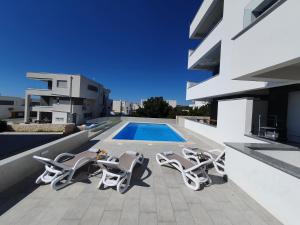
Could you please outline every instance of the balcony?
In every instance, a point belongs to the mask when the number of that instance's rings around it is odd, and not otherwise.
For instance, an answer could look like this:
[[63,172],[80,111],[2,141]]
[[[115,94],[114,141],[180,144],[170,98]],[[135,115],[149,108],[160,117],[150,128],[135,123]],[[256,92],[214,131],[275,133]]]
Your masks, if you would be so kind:
[[51,96],[53,95],[53,91],[50,89],[41,89],[29,88],[26,90],[26,94],[28,95],[39,96]]
[[205,38],[222,18],[223,16],[223,7],[224,1],[222,0],[205,0],[202,4],[190,26],[190,38],[193,39],[200,39]]
[[188,69],[200,69],[209,70],[219,64],[220,60],[221,45],[222,27],[222,21],[219,21],[221,22],[217,24],[212,32],[208,35],[206,39],[204,39],[194,51],[192,50],[189,51],[188,65]]
[[41,112],[46,112],[53,111],[53,106],[33,106],[32,109],[32,111]]
[[300,81],[300,56],[299,52],[300,48],[300,34],[298,29],[300,17],[298,10],[299,8],[299,1],[283,1],[282,4],[276,7],[272,8],[247,27],[237,30],[232,38],[233,42],[232,57],[233,67],[232,74],[234,75],[233,79],[244,80],[262,81],[281,80]]

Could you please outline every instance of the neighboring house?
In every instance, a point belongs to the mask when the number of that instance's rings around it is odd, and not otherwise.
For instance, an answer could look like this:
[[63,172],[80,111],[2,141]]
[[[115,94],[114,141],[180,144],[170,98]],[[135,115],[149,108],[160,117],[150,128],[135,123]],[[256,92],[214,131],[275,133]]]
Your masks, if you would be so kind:
[[[25,106],[25,112],[24,121],[29,123],[29,118],[30,110],[37,112],[37,121],[50,122],[55,124],[72,123],[72,122],[78,124],[83,123],[88,119],[99,117],[108,114],[108,102],[110,90],[105,88],[100,84],[81,75],[60,74],[46,73],[26,73],[27,78],[40,81],[46,83],[47,87],[46,89],[26,89]],[[40,97],[40,106],[34,106],[30,109],[31,96],[36,96]]]
[[130,114],[132,110],[132,106],[130,102],[122,100],[113,100],[112,109],[113,112],[116,113],[125,115],[129,115]]
[[176,108],[177,104],[177,101],[175,100],[166,100],[166,101],[171,107]]
[[204,101],[199,101],[193,100],[191,105],[190,103],[189,106],[190,107],[194,108],[193,109],[202,107],[203,106],[208,104],[208,102]]
[[0,119],[15,118],[19,118],[24,116],[24,103],[25,105],[24,99],[19,97],[5,96],[0,96]]
[[131,108],[132,112],[136,112],[140,107],[140,104],[136,103],[132,103],[131,106],[132,110]]
[[276,127],[276,135],[271,132],[263,132],[268,137],[295,142],[300,142],[300,87],[299,83],[300,77],[300,32],[297,28],[299,19],[297,10],[300,6],[300,1],[270,0],[242,0],[238,1],[210,0],[205,0],[196,15],[190,26],[190,38],[199,40],[200,44],[194,49],[189,51],[188,70],[208,71],[212,74],[210,78],[199,83],[195,82],[187,82],[186,99],[196,101],[209,101],[212,106],[211,119],[217,121],[217,125],[210,137],[221,142],[228,141],[240,141],[247,140],[244,135],[249,134],[259,135],[259,126]]

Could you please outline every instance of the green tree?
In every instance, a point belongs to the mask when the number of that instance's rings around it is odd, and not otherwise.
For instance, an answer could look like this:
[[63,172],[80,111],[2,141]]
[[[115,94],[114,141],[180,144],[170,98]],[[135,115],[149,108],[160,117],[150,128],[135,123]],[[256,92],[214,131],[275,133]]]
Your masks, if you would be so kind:
[[143,103],[143,107],[140,108],[136,110],[135,116],[144,117],[160,118],[164,118],[168,117],[172,109],[172,107],[165,101],[164,101],[163,97],[151,97]]

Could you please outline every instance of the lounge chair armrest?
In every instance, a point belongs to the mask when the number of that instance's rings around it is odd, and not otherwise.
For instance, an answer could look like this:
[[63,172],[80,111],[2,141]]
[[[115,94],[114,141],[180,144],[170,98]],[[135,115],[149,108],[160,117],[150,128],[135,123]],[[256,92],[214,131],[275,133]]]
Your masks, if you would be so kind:
[[203,152],[202,154],[210,158],[210,159],[214,159],[214,157],[212,156],[213,155],[208,152]]
[[56,162],[58,162],[61,158],[66,157],[73,157],[76,155],[69,153],[62,153],[58,155],[54,160]]
[[199,157],[192,155],[187,155],[189,156],[185,156],[185,158],[191,160],[192,158],[192,160],[197,162],[197,164],[201,164],[200,163]]
[[[105,160],[103,160],[107,162],[108,161],[114,162],[114,161],[118,160],[118,158],[114,156],[110,156]],[[99,159],[98,161],[100,161]]]
[[185,157],[189,155],[194,155],[195,157],[198,153],[195,151],[189,148],[183,148],[182,151],[182,153]]

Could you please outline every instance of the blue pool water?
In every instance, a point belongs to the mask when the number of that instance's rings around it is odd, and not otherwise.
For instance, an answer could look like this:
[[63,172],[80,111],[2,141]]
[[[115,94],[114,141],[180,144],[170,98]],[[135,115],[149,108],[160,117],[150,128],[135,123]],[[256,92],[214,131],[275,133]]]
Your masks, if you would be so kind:
[[185,141],[181,136],[171,129],[168,125],[164,124],[160,124],[140,123],[130,123],[124,127],[113,139],[124,140],[134,140],[155,141],[159,141],[178,142],[185,142]]

